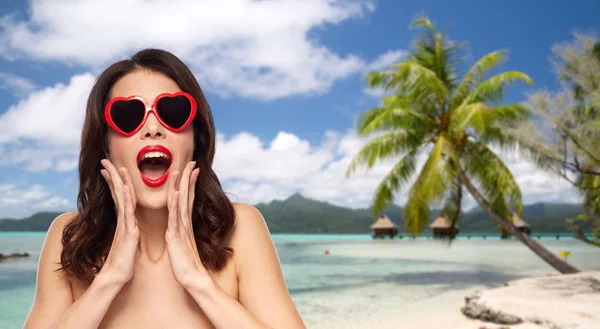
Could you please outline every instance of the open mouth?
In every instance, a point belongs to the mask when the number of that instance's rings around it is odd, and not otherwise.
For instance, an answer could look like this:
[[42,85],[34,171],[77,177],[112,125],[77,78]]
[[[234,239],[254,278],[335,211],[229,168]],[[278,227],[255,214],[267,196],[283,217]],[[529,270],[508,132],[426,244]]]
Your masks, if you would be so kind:
[[139,151],[137,159],[138,161],[138,168],[143,181],[147,185],[151,187],[156,187],[160,186],[166,182],[170,169],[172,158],[170,151],[165,147],[158,145],[154,146],[146,146]]

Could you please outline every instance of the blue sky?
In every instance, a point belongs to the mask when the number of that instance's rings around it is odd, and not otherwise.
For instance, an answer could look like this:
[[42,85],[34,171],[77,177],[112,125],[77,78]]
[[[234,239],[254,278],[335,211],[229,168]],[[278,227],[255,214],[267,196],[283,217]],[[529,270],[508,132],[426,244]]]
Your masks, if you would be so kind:
[[[378,104],[380,97],[365,90],[364,74],[371,69],[382,69],[402,57],[416,33],[407,27],[419,13],[425,13],[454,40],[467,42],[465,49],[466,63],[470,64],[483,55],[496,49],[510,49],[510,57],[502,70],[520,70],[531,76],[536,87],[514,86],[507,96],[507,102],[525,101],[525,93],[546,88],[558,88],[549,60],[552,44],[571,40],[573,31],[598,32],[597,1],[578,1],[576,5],[561,1],[420,1],[411,3],[395,1],[273,1],[269,2],[235,1],[195,1],[176,7],[160,2],[129,1],[125,3],[103,1],[80,3],[44,1],[5,1],[0,4],[0,150],[4,156],[0,161],[0,217],[22,217],[40,210],[74,210],[76,200],[78,143],[85,102],[95,76],[110,63],[128,57],[143,47],[163,47],[181,57],[197,76],[212,109],[219,135],[214,167],[226,190],[234,195],[233,200],[251,203],[281,199],[298,192],[310,197],[349,207],[367,207],[378,182],[394,162],[383,163],[368,173],[359,173],[348,181],[342,176],[351,158],[366,141],[355,135],[352,128],[358,113]],[[578,196],[566,183],[538,170],[523,159],[507,155],[506,160],[521,185],[526,203],[576,201]],[[398,193],[397,202],[404,203],[406,193],[405,189]]]

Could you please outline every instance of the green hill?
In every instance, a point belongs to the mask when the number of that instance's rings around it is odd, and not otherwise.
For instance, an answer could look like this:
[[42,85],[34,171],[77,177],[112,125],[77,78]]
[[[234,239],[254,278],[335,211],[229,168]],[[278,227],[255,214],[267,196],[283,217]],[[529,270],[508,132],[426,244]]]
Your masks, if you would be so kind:
[[[329,203],[306,198],[297,193],[284,200],[275,200],[268,203],[260,203],[255,205],[261,212],[265,218],[271,233],[368,233],[373,220],[369,209],[353,209],[333,205]],[[566,218],[574,217],[581,212],[581,206],[576,204],[535,203],[524,207],[523,218],[532,228],[533,232],[540,233],[567,232],[566,223]],[[53,212],[41,212],[24,219],[0,219],[0,231],[46,231],[54,218],[61,213]],[[461,232],[483,233],[498,232],[493,223],[483,211],[478,208],[474,208],[470,211],[463,213],[460,219],[460,226]],[[403,208],[393,205],[385,209],[384,213],[403,230],[402,217]]]
[[[326,202],[309,199],[302,196],[297,193],[282,201],[275,200],[268,203],[260,203],[254,206],[260,210],[268,224],[269,230],[273,233],[360,233],[369,231],[369,227],[373,222],[370,209],[353,209],[336,206]],[[402,209],[395,204],[385,209],[385,213],[392,219],[402,213]]]
[[0,231],[47,231],[50,225],[54,218],[61,214],[60,212],[40,212],[32,215],[32,216],[22,219],[0,219]]

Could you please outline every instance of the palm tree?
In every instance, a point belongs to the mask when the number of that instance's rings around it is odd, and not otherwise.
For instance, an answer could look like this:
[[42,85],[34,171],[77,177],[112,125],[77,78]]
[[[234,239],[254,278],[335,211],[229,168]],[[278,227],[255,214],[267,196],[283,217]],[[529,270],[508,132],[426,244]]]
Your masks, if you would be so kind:
[[[498,105],[508,84],[519,81],[533,84],[526,74],[516,71],[503,72],[486,79],[486,75],[507,57],[506,51],[495,51],[484,56],[475,63],[460,81],[457,73],[459,45],[447,39],[443,33],[439,33],[427,17],[421,16],[411,24],[411,28],[420,28],[422,32],[406,60],[394,65],[395,69],[367,74],[369,86],[395,92],[392,96],[384,97],[382,104],[363,113],[358,121],[358,129],[361,136],[379,133],[359,151],[346,171],[347,177],[360,166],[372,167],[376,161],[400,155],[402,157],[377,187],[372,207],[374,217],[378,216],[386,205],[392,203],[394,192],[408,184],[416,169],[417,156],[422,153],[428,153],[426,161],[411,187],[404,211],[405,228],[415,235],[421,233],[429,221],[431,205],[442,205],[441,214],[447,216],[456,225],[460,212],[464,187],[501,229],[511,233],[540,257],[561,273],[574,273],[579,271],[513,226],[510,211],[515,210],[520,215],[523,207],[520,188],[506,165],[487,145],[494,145],[507,149],[517,146],[517,140],[505,133],[499,124],[510,127],[528,119],[530,111],[522,104]],[[476,188],[475,183],[479,184],[481,191]]]

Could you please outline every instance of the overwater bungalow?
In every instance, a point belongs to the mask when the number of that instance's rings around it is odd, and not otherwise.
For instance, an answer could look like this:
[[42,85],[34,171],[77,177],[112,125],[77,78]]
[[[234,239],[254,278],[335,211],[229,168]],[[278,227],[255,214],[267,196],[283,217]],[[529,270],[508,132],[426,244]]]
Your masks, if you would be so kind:
[[513,213],[513,224],[521,231],[529,235],[530,235],[532,231],[530,226],[522,219],[515,213]]
[[[513,224],[517,227],[518,230],[527,234],[528,235],[530,235],[532,231],[530,226],[519,216],[515,213],[513,213],[512,216],[512,220]],[[502,239],[504,239],[508,238],[509,233],[508,235],[503,231],[502,235]]]
[[398,229],[397,225],[392,222],[386,215],[382,215],[375,223],[370,226],[372,230],[372,238],[384,238],[388,236],[393,239],[398,233]]
[[440,216],[429,226],[433,231],[433,238],[445,238],[455,236],[459,233],[459,229],[457,225],[451,231],[451,221],[445,217]]

